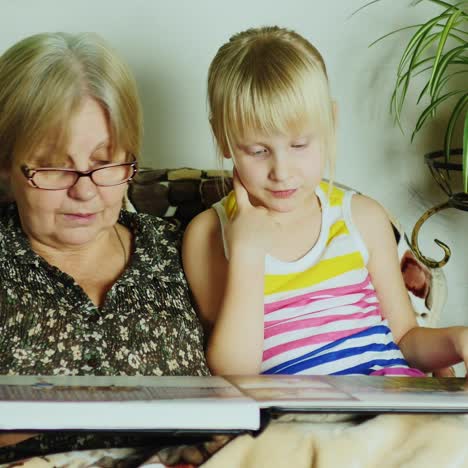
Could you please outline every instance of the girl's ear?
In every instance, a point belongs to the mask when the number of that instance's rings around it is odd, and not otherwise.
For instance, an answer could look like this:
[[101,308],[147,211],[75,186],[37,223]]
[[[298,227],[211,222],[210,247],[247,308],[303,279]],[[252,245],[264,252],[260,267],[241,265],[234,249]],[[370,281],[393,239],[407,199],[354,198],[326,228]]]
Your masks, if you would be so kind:
[[229,151],[227,148],[223,148],[224,145],[221,144],[219,139],[218,139],[215,130],[214,132],[213,121],[211,117],[210,116],[209,121],[212,133],[217,144],[223,156],[223,158],[227,159],[231,159],[231,156]]

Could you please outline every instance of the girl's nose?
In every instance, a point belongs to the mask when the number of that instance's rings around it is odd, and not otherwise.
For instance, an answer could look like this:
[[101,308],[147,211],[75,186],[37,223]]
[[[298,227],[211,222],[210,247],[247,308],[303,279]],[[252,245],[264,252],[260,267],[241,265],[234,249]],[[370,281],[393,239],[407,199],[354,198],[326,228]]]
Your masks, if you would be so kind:
[[271,178],[276,181],[282,181],[287,179],[289,175],[289,171],[287,159],[286,155],[275,155],[272,159],[272,164],[270,174]]

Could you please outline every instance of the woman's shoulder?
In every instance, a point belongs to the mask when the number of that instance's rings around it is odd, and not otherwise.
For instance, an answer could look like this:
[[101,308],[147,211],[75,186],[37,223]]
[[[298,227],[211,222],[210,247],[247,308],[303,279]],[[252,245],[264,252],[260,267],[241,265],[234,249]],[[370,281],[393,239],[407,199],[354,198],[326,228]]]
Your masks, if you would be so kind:
[[158,242],[168,241],[179,242],[183,231],[181,225],[176,221],[171,219],[163,218],[153,215],[145,213],[137,213],[122,211],[120,215],[119,221],[133,232],[136,237],[140,237],[142,236],[147,240]]
[[0,206],[0,258],[12,254],[16,253],[20,250],[24,250],[27,245],[27,243],[20,225],[16,204],[11,203],[9,204]]
[[133,266],[135,267],[157,271],[164,274],[173,279],[181,277],[181,255],[180,255],[182,232],[182,228],[169,220],[148,214],[137,213],[133,213],[122,211],[118,221],[125,226],[132,232],[134,247]]

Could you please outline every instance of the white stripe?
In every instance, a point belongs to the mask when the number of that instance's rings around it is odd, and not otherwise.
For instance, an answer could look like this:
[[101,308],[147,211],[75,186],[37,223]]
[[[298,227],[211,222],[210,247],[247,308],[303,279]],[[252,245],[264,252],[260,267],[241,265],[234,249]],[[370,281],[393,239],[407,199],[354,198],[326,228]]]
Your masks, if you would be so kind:
[[363,268],[358,270],[353,270],[323,281],[317,284],[303,288],[290,291],[283,291],[279,293],[272,294],[265,296],[265,303],[267,304],[279,301],[286,298],[315,292],[325,289],[330,289],[340,287],[346,287],[360,284],[367,278],[368,274],[367,269]]
[[[370,317],[357,320],[346,320],[334,321],[328,324],[321,326],[319,330],[315,327],[309,327],[299,330],[295,330],[288,332],[284,332],[274,336],[265,339],[263,347],[265,351],[278,345],[295,341],[305,338],[323,334],[349,330],[356,328],[365,328],[377,325],[381,322],[376,323],[376,319],[375,315]],[[350,322],[352,325],[350,328]]]
[[[380,360],[405,359],[399,350],[391,350],[376,352],[371,350],[366,352],[351,356],[346,357],[321,364],[299,372],[299,374],[329,374],[354,367],[360,365],[364,365],[376,359]],[[287,361],[285,359],[281,362]]]
[[306,305],[300,305],[297,307],[289,307],[265,314],[265,323],[280,320],[289,320],[296,317],[303,318],[310,315],[310,318],[319,318],[331,315],[347,315],[365,310],[369,310],[369,306],[375,309],[378,301],[372,300],[363,300],[368,306],[366,307],[355,304],[363,299],[364,294],[354,294],[352,295],[320,300]]
[[[339,351],[353,347],[362,347],[373,343],[386,345],[394,341],[391,333],[379,333],[368,336],[350,337],[345,341],[337,345],[332,348],[326,349],[316,355],[319,356],[334,351]],[[273,367],[280,363],[306,355],[316,350],[324,347],[331,343],[329,340],[315,344],[310,344],[283,352],[265,361],[268,367]],[[384,320],[375,325],[388,326],[387,320]]]

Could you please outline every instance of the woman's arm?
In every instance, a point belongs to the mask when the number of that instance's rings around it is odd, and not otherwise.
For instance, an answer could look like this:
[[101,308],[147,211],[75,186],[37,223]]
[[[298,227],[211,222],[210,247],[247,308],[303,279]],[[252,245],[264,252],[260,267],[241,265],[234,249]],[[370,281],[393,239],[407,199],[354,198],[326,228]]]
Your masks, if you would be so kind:
[[352,213],[354,221],[358,228],[369,251],[368,269],[372,279],[381,306],[382,314],[387,319],[395,340],[410,365],[426,372],[446,367],[454,364],[463,360],[468,364],[468,329],[464,327],[455,327],[434,329],[418,326],[402,276],[397,251],[396,243],[389,219],[384,209],[375,201],[363,196],[354,196],[352,203]]

